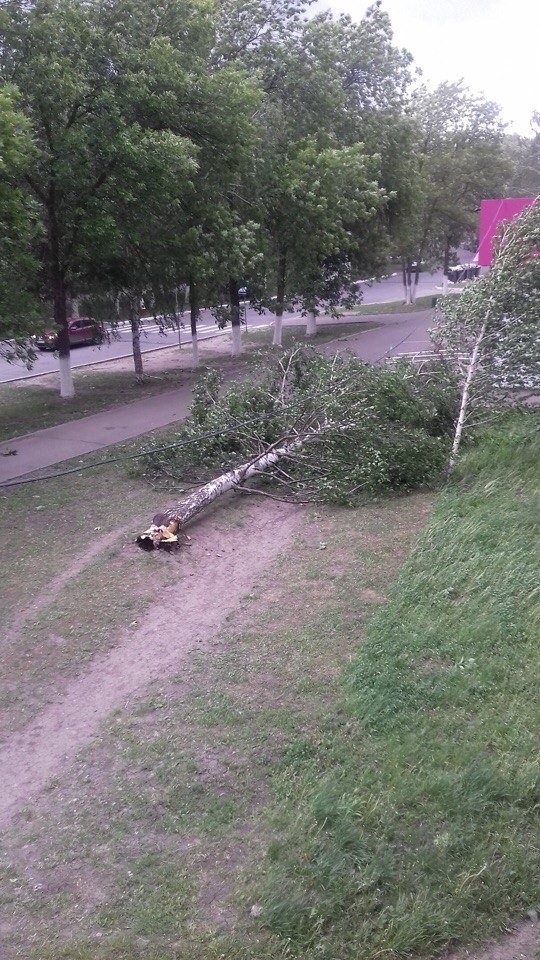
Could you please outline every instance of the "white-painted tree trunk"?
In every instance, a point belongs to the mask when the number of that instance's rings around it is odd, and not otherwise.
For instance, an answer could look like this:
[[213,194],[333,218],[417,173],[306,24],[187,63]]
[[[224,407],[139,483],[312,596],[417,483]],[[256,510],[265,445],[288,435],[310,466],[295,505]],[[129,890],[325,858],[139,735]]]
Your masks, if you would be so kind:
[[317,332],[317,319],[314,313],[311,312],[307,314],[306,321],[306,336],[315,336]]
[[199,361],[198,340],[198,336],[196,332],[192,334],[191,338],[192,346],[192,367],[195,368],[198,366]]
[[282,316],[276,315],[274,320],[273,337],[273,342],[272,340],[274,346],[282,346],[282,328],[283,320]]
[[75,394],[72,375],[70,356],[59,356],[59,366],[60,394],[61,398],[66,399],[72,398]]
[[467,409],[471,384],[477,367],[481,345],[485,335],[487,323],[487,317],[476,341],[468,368],[456,427],[452,449],[448,465],[448,474],[452,470],[455,464],[467,413]]
[[232,330],[232,334],[231,357],[239,357],[241,354],[241,325],[233,325],[231,329]]
[[171,530],[180,528],[222,495],[229,491],[241,486],[251,477],[263,472],[283,458],[303,445],[303,441],[299,439],[286,443],[279,447],[271,447],[251,461],[222,475],[199,488],[174,507],[155,517],[149,529],[137,537],[136,543],[144,549],[156,549],[163,543],[171,540],[164,534],[167,527]]
[[448,288],[449,284],[448,277],[445,273],[445,275],[443,275],[442,292],[443,296],[444,296],[448,295]]

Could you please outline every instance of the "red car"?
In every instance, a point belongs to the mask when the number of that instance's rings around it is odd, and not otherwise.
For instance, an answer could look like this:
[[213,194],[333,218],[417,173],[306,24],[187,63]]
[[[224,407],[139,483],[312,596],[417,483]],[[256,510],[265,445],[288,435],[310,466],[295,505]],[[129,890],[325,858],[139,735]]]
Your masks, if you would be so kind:
[[[101,342],[101,336],[99,328],[90,318],[70,318],[67,320],[70,346],[96,344]],[[57,349],[57,330],[54,328],[46,328],[42,333],[33,338],[35,343],[40,351]]]

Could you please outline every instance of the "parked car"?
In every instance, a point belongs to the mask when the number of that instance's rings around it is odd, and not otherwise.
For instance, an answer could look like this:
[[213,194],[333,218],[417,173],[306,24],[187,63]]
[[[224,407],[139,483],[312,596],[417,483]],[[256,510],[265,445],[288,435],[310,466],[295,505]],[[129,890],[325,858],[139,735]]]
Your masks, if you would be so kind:
[[[70,346],[97,344],[101,342],[101,335],[99,327],[92,319],[82,318],[70,318],[67,320]],[[57,349],[58,330],[54,328],[47,328],[41,333],[32,338],[40,351]]]
[[466,263],[448,268],[448,277],[451,282],[456,283],[477,278],[480,273],[480,266],[474,263]]

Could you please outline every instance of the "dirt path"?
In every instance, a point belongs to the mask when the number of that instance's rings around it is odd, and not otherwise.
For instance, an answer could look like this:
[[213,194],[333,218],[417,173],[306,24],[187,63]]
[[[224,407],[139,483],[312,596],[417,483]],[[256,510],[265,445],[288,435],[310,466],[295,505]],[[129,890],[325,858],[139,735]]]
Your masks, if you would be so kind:
[[491,943],[479,952],[462,952],[448,956],[447,960],[535,960],[540,949],[540,928],[537,920],[528,920],[519,925],[509,934],[497,943]]
[[253,582],[288,544],[301,518],[300,509],[266,502],[262,504],[244,505],[242,525],[222,530],[218,552],[206,553],[205,538],[212,538],[215,547],[216,529],[211,517],[199,524],[189,566],[181,561],[182,554],[178,555],[179,582],[164,592],[157,605],[151,607],[135,631],[125,631],[111,652],[95,659],[87,670],[69,686],[63,697],[50,705],[22,732],[14,736],[0,753],[0,825],[4,826],[42,790],[51,777],[61,775],[79,749],[94,737],[102,721],[117,707],[125,706],[131,696],[142,691],[149,683],[181,668],[182,662],[194,648],[203,649],[215,635],[224,619],[249,590]]

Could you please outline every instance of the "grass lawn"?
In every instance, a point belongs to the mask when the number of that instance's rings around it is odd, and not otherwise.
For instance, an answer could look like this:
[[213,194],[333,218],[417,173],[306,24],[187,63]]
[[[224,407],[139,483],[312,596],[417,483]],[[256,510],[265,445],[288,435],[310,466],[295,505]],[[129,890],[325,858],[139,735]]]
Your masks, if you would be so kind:
[[[314,345],[326,343],[344,336],[376,328],[380,324],[361,321],[357,323],[353,321],[346,323],[330,323],[326,324],[322,322],[317,325],[317,331],[314,336],[306,337],[305,332],[305,324],[284,325],[282,329],[282,345],[284,349],[288,349],[295,343],[299,342]],[[268,329],[245,333],[244,340],[248,346],[264,347],[272,345],[273,329],[269,326]]]
[[171,390],[191,380],[192,375],[189,370],[172,367],[146,379],[141,383],[136,383],[132,372],[107,370],[103,364],[96,368],[85,368],[73,372],[76,395],[72,400],[60,399],[55,375],[35,379],[32,383],[0,384],[0,441],[93,414],[115,406]]
[[433,308],[433,300],[439,298],[433,295],[418,297],[414,304],[406,305],[401,301],[394,301],[386,303],[366,304],[362,304],[357,308],[344,312],[343,315],[360,316],[395,314],[408,314]]
[[[328,508],[306,512],[296,540],[229,615],[213,645],[118,709],[70,771],[57,779],[35,810],[29,807],[6,834],[0,861],[0,918],[7,960],[275,960],[286,957],[335,960],[434,956],[450,944],[482,941],[537,904],[539,778],[537,760],[538,590],[532,517],[536,484],[535,413],[517,416],[466,454],[452,483],[436,500],[424,493],[375,503],[355,511]],[[5,584],[6,612],[17,618],[21,594],[30,604],[38,591],[41,605],[4,652],[14,658],[4,695],[19,721],[49,698],[100,650],[109,648],[127,619],[135,619],[183,569],[159,555],[134,554],[129,542],[141,515],[151,515],[160,495],[111,467],[62,481],[10,490],[1,501],[7,523],[22,532],[11,544]],[[216,543],[242,521],[243,500],[214,513]],[[115,526],[120,532],[82,568],[81,550]],[[63,588],[59,575],[70,565],[74,572]],[[212,557],[206,574],[212,591]]]

